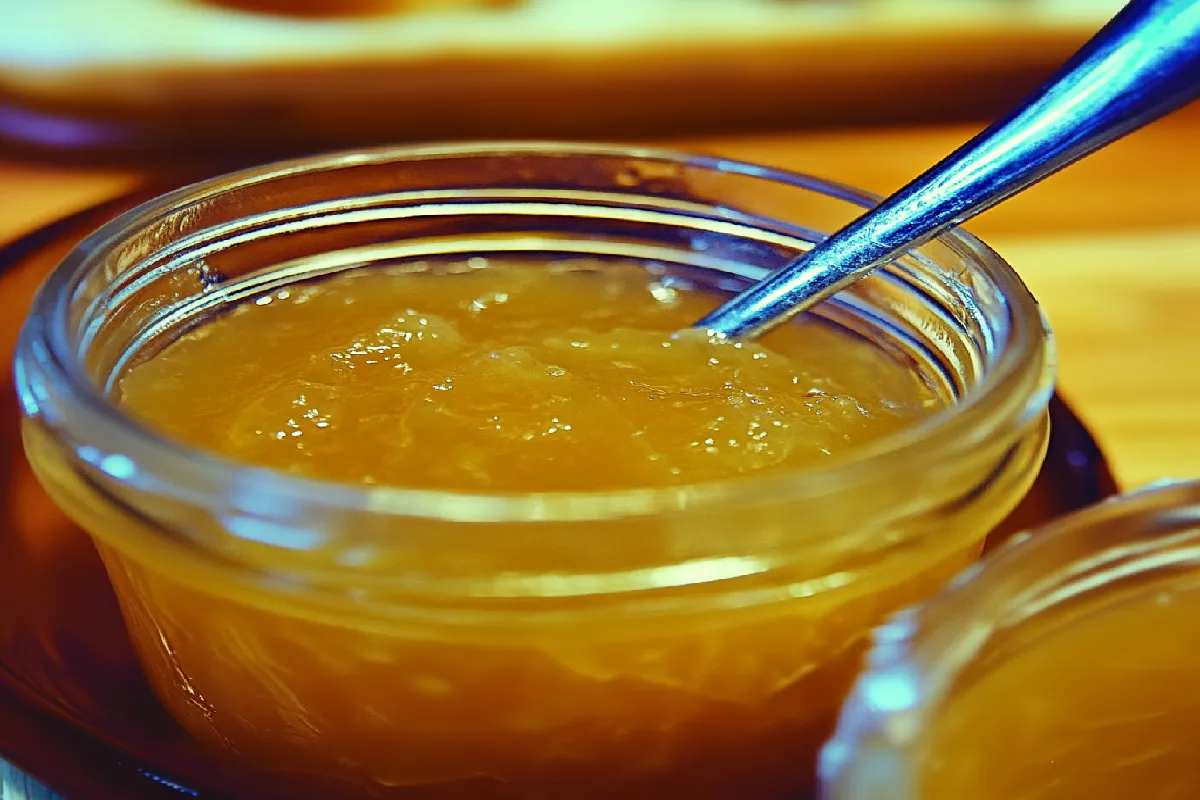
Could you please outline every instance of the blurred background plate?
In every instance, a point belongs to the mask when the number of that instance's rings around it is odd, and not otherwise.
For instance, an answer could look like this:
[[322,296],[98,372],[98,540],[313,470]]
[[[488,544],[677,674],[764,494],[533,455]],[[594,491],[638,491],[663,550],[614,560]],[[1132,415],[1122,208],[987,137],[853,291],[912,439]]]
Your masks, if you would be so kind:
[[607,138],[822,125],[986,118],[1000,112],[1043,79],[1122,5],[1121,0],[103,0],[0,0],[0,137],[12,147],[96,156],[275,154],[374,142],[438,138]]

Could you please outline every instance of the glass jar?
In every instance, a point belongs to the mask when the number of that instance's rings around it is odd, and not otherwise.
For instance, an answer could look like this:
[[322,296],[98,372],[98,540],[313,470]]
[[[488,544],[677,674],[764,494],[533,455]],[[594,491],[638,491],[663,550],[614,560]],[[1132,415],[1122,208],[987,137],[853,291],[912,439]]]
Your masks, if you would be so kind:
[[747,164],[655,151],[529,144],[359,151],[268,166],[184,188],[125,214],[84,241],[47,280],[23,332],[16,363],[29,459],[56,500],[94,536],[150,682],[168,709],[196,738],[271,770],[328,775],[374,793],[450,796],[788,797],[813,788],[815,755],[859,666],[868,631],[889,613],[923,596],[977,556],[987,532],[1013,508],[1034,478],[1045,448],[1052,367],[1051,345],[1036,303],[1009,267],[982,243],[959,231],[934,240],[816,309],[820,321],[876,343],[954,401],[927,421],[825,468],[681,488],[599,493],[498,496],[322,484],[231,462],[166,441],[121,413],[110,396],[122,370],[223,306],[294,281],[406,260],[484,257],[636,259],[730,292],[757,279],[860,213],[875,198],[849,188]]
[[1188,798],[1200,795],[1200,761],[1195,757],[1200,734],[1200,687],[1200,489],[1200,482],[1159,484],[1070,515],[1031,535],[1022,535],[966,572],[924,606],[901,613],[877,631],[868,666],[844,708],[836,737],[826,745],[821,756],[822,796],[828,800],[982,800],[1036,797],[1040,800],[1123,800],[1127,798]]

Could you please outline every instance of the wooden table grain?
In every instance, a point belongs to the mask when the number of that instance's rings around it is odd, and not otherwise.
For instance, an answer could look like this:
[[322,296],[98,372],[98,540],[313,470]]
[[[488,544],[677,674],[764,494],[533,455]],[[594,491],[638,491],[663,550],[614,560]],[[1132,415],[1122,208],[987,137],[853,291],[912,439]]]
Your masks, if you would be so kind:
[[[1019,272],[1042,303],[1056,334],[1062,387],[1108,451],[1122,486],[1131,487],[1162,477],[1200,477],[1200,215],[1200,105],[1167,118],[978,218],[968,226],[1002,253]],[[808,172],[880,192],[890,191],[969,137],[976,127],[938,125],[885,129],[864,129],[729,136],[668,142],[674,146]],[[154,174],[144,170],[19,163],[0,159],[0,243],[36,226],[148,181]],[[4,315],[23,313],[23,309],[0,309]]]

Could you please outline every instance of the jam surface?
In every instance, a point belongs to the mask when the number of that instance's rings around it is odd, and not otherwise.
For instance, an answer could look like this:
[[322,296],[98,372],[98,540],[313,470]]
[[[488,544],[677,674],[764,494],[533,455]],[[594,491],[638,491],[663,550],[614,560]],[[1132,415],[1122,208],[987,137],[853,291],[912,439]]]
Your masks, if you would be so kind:
[[686,327],[720,302],[719,295],[660,278],[633,264],[596,270],[587,262],[563,262],[547,266],[510,264],[435,273],[389,270],[352,273],[268,293],[198,328],[129,372],[120,385],[123,406],[154,428],[198,447],[304,476],[352,483],[502,493],[607,490],[690,484],[760,472],[818,465],[913,424],[942,405],[937,395],[911,370],[876,346],[819,323],[789,325],[758,343],[713,342]]

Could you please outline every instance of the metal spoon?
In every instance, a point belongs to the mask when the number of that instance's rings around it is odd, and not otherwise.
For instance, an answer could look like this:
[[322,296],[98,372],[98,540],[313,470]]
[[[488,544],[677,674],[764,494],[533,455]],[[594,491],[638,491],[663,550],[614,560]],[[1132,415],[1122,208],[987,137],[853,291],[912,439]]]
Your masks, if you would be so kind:
[[1111,142],[1200,97],[1200,0],[1133,0],[1053,77],[1005,117],[883,202],[756,285],[741,292],[695,325],[719,337],[753,338],[837,292],[910,249],[1010,197]]

